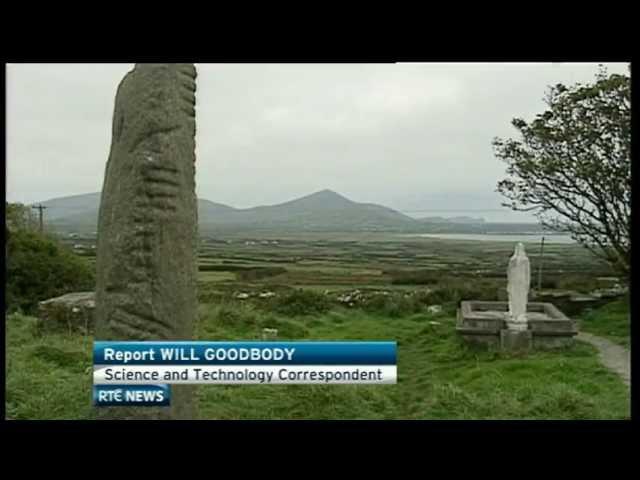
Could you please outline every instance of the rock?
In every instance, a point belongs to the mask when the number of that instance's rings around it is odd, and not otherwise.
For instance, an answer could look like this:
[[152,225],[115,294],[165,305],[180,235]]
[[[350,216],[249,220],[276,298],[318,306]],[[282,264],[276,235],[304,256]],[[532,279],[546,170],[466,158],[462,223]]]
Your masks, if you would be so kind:
[[427,311],[431,314],[437,314],[442,312],[442,307],[439,305],[432,305],[428,307],[427,306]]
[[603,288],[592,291],[590,295],[600,298],[614,298],[625,295],[628,291],[628,288],[617,284],[610,288]]
[[263,328],[262,333],[262,339],[264,340],[269,339],[273,339],[277,338],[278,333],[278,329],[272,328]]
[[594,302],[598,300],[598,298],[594,296],[577,294],[578,295],[573,295],[570,297],[570,301],[575,303],[579,303],[583,302],[587,303],[590,302]]
[[349,304],[349,306],[353,306],[354,302],[357,302],[363,300],[363,294],[358,290],[354,290],[353,292],[345,293],[337,297],[337,301],[343,303]]
[[95,299],[95,292],[76,292],[39,302],[38,309],[38,326],[43,331],[54,331],[77,332],[86,335],[91,333],[94,329]]
[[531,330],[524,330],[522,331],[509,328],[500,331],[500,345],[502,350],[512,352],[526,353],[531,350],[533,343],[533,338]]
[[234,295],[234,298],[239,299],[248,299],[250,295],[247,293],[246,293],[241,292]]
[[259,298],[270,298],[275,296],[276,295],[274,292],[270,292],[270,291],[268,292],[263,292],[259,294]]

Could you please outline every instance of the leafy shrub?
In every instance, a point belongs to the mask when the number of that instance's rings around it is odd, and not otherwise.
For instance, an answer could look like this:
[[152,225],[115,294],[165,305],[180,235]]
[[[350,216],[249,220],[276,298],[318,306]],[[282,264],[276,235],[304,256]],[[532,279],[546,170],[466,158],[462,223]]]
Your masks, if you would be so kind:
[[452,303],[457,305],[463,300],[473,300],[488,301],[495,300],[497,293],[494,287],[480,284],[466,283],[445,285],[425,294],[424,299],[430,304],[441,304]]
[[288,293],[271,298],[267,304],[268,308],[275,312],[285,315],[291,316],[313,314],[323,313],[327,311],[331,308],[331,301],[323,294],[310,290],[297,289]]
[[286,268],[280,267],[257,267],[246,269],[236,271],[237,279],[240,281],[253,281],[282,274],[287,272]]
[[362,308],[367,312],[380,314],[392,318],[397,318],[414,313],[420,310],[422,306],[420,304],[413,296],[407,297],[399,295],[377,295],[367,299]]
[[384,272],[391,276],[391,284],[402,285],[430,285],[437,284],[440,280],[442,276],[441,273],[430,270],[413,270],[409,271],[392,270]]
[[[546,289],[557,289],[559,284],[558,280],[559,279],[550,277],[546,278],[543,276],[541,283],[541,288]],[[536,285],[537,287],[537,282]]]
[[303,325],[295,320],[283,319],[271,316],[269,316],[259,321],[260,328],[274,328],[278,330],[278,339],[293,339],[306,337],[308,333],[308,329]]
[[59,243],[56,239],[33,231],[23,230],[11,232],[7,246],[7,257],[6,307],[9,312],[19,309],[27,313],[33,313],[39,301],[76,291],[92,290],[95,285],[95,271],[88,261],[76,255],[66,247]]
[[217,285],[209,283],[200,282],[198,285],[197,296],[198,294],[198,301],[201,303],[218,303],[226,297],[225,292],[218,290]]
[[258,323],[258,314],[249,304],[229,303],[225,303],[211,308],[208,313],[208,320],[223,326],[239,326],[254,325]]

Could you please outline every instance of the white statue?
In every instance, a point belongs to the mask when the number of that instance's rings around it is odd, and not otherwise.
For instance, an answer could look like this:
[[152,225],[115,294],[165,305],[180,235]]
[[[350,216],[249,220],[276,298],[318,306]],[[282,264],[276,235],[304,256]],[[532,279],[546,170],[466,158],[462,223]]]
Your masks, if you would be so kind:
[[508,279],[508,284],[507,289],[509,301],[509,311],[507,317],[507,325],[509,329],[518,330],[527,330],[527,318],[526,314],[527,308],[528,295],[530,287],[530,264],[522,243],[517,243],[514,254],[510,259],[507,273]]

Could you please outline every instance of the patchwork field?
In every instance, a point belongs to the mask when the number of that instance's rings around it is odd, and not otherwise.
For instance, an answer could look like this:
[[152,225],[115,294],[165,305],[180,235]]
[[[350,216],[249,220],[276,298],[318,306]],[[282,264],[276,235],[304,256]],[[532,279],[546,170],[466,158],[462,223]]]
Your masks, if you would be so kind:
[[[335,293],[350,290],[414,290],[430,286],[472,287],[489,299],[504,297],[506,284],[506,266],[514,246],[511,242],[457,241],[426,238],[409,239],[390,234],[362,235],[336,234],[332,239],[318,239],[311,235],[259,238],[206,238],[202,240],[199,256],[201,288],[210,295],[228,296],[230,292],[274,291],[295,287]],[[544,252],[541,290],[571,290],[586,293],[595,289],[611,286],[616,281],[608,265],[595,259],[579,245],[546,243]],[[533,288],[537,287],[540,262],[539,244],[526,244],[531,263]]]
[[[461,342],[454,330],[456,304],[462,299],[493,299],[506,295],[506,264],[513,250],[512,243],[448,241],[421,239],[409,241],[393,236],[339,235],[327,240],[308,236],[271,238],[203,238],[199,254],[199,283],[200,315],[196,338],[206,340],[259,339],[263,328],[277,328],[280,339],[366,340],[396,340],[399,346],[398,385],[344,386],[198,386],[199,417],[205,419],[624,419],[630,416],[629,389],[599,362],[596,349],[579,341],[573,349],[535,353],[525,357],[471,348]],[[17,419],[76,419],[93,417],[90,401],[92,337],[70,332],[40,333],[35,318],[15,313],[7,318],[7,416]],[[613,273],[577,245],[545,245],[543,288],[549,291],[568,289],[584,293],[616,283]],[[604,305],[583,305],[574,316],[585,330],[610,337],[624,345],[629,345],[629,299],[620,299]],[[527,246],[535,284],[539,258],[535,245]]]

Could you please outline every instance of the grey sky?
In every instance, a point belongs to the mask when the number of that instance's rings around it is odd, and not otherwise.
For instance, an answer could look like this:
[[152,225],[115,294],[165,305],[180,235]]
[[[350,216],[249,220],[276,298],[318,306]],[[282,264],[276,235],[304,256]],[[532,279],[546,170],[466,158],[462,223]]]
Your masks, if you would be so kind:
[[[494,136],[513,136],[516,132],[509,123],[515,115],[529,119],[544,109],[543,96],[548,84],[592,81],[598,64],[442,64],[253,64],[196,64],[199,72],[197,99],[197,196],[238,207],[278,203],[328,187],[356,201],[380,203],[403,211],[456,209],[467,210],[499,208],[500,196],[493,192],[505,166],[493,156],[491,141]],[[12,64],[7,67],[7,200],[29,203],[55,197],[100,191],[110,144],[111,120],[116,86],[133,64]],[[528,215],[505,212],[478,213],[488,219],[529,220]],[[627,72],[626,64],[605,64],[611,72]],[[450,215],[454,212],[423,212],[413,216]]]

